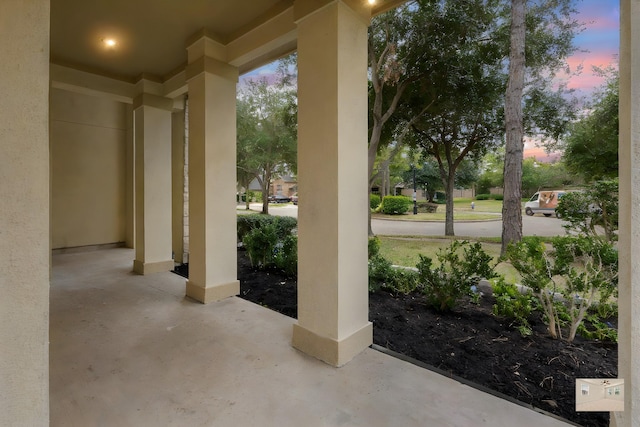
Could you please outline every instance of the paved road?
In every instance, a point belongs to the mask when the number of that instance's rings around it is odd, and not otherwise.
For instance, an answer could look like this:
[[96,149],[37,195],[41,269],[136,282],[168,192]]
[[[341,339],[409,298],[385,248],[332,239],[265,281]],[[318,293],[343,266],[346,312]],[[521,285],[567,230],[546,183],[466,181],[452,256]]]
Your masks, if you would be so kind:
[[[385,220],[373,219],[372,224],[373,233],[381,235],[427,235],[431,236],[444,235],[444,231],[445,227],[443,222],[423,222],[403,221]],[[565,230],[562,226],[562,221],[554,217],[535,216],[531,217],[527,216],[523,216],[523,234],[526,236],[534,235],[543,236],[548,236],[565,235]],[[499,237],[502,233],[502,220],[496,220],[494,221],[464,222],[454,222],[454,231],[457,236],[476,237]]]
[[[373,232],[378,235],[418,235],[435,236],[444,235],[444,222],[428,222],[406,221],[372,219],[372,226]],[[545,217],[541,215],[529,216],[523,215],[523,233],[526,237],[530,235],[547,236],[565,235],[565,230],[562,226],[563,222],[555,217]],[[502,220],[470,222],[463,221],[454,223],[454,231],[457,236],[474,237],[497,237],[502,235]],[[291,205],[284,205],[270,208],[268,213],[275,215],[297,217],[297,206]],[[261,211],[261,204],[251,204],[251,210]]]

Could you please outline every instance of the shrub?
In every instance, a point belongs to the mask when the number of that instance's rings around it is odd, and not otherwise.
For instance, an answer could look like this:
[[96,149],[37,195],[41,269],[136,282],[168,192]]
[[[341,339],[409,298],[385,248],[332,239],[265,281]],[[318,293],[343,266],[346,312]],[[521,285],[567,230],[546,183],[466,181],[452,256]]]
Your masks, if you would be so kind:
[[406,213],[409,209],[412,202],[411,199],[405,196],[384,196],[381,209],[382,213],[389,215],[400,215]]
[[586,315],[586,320],[590,325],[592,329],[588,328],[583,322],[578,328],[578,333],[585,338],[591,340],[606,341],[617,342],[618,337],[617,330],[601,320],[596,314]]
[[380,289],[384,289],[391,292],[407,294],[415,290],[417,286],[417,275],[414,271],[403,268],[394,268],[390,261],[379,255],[375,255],[369,261],[369,291],[374,292]]
[[[572,341],[596,295],[600,294],[601,305],[607,303],[608,298],[616,292],[618,263],[617,250],[609,243],[598,238],[582,236],[562,236],[553,239],[553,250],[548,253],[540,238],[530,237],[508,247],[506,257],[522,277],[523,284],[531,288],[542,307],[550,335],[554,338],[562,338],[561,321],[565,320],[571,323],[567,341]],[[554,294],[557,287],[555,282],[560,276],[563,280],[562,293],[565,299],[566,305],[554,301]]]
[[278,242],[278,238],[276,228],[273,224],[270,224],[265,226],[253,229],[246,234],[243,239],[243,244],[246,249],[253,267],[260,268],[266,268],[274,264],[274,258],[275,248]]
[[368,242],[368,258],[370,259],[378,255],[380,250],[380,240],[378,237],[374,236],[375,237],[369,237]]
[[292,234],[297,226],[297,218],[287,217],[278,217],[259,214],[238,216],[237,226],[238,230],[238,237],[243,243],[253,267],[263,269],[276,267],[282,270],[289,275],[295,275],[297,271],[297,237]]
[[379,195],[375,194],[370,194],[370,209],[373,210],[377,209],[381,202],[381,199]]
[[498,200],[498,201],[502,201],[504,198],[503,194],[492,194],[491,197],[491,199]]
[[417,204],[418,212],[423,213],[436,213],[439,205],[435,203],[427,202],[417,202]]
[[515,285],[506,283],[501,276],[493,285],[493,294],[496,302],[493,307],[493,311],[494,315],[501,316],[514,320],[520,333],[524,336],[531,335],[531,330],[528,319],[533,309],[533,306],[530,295],[522,294]]
[[[478,242],[471,244],[467,241],[453,241],[449,248],[440,250],[437,255],[439,266],[434,269],[432,259],[421,255],[417,266],[419,283],[430,305],[441,311],[449,310],[453,308],[460,297],[471,292],[471,287],[475,285],[483,278],[489,279],[496,276],[494,269],[490,264],[491,256],[486,253]],[[459,252],[463,248],[463,257],[461,258]]]
[[269,225],[275,226],[278,237],[283,238],[290,234],[297,226],[297,219],[292,217],[281,217],[259,214],[250,214],[248,215],[239,215],[237,219],[237,233],[239,241],[243,241],[246,234],[255,229],[262,228]]
[[618,227],[618,179],[613,180],[598,181],[586,190],[566,193],[559,201],[556,210],[556,215],[562,218],[568,224],[562,225],[568,230],[580,233],[585,235],[598,236],[601,229],[604,233],[603,237],[607,240],[612,241],[617,239],[616,231]]
[[297,237],[296,235],[288,235],[278,243],[275,247],[274,263],[276,267],[283,271],[286,274],[290,276],[296,276],[298,268]]
[[477,194],[475,197],[476,200],[489,200],[491,196],[490,194]]

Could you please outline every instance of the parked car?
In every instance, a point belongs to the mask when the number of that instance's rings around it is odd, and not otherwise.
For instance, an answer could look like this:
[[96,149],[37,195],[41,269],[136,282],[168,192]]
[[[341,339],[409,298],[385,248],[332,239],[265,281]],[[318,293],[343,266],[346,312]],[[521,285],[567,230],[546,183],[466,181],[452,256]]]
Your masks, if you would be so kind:
[[288,203],[292,200],[290,198],[282,195],[273,195],[268,198],[270,203]]
[[291,196],[291,201],[292,201],[294,205],[298,205],[298,195],[299,194],[295,193]]

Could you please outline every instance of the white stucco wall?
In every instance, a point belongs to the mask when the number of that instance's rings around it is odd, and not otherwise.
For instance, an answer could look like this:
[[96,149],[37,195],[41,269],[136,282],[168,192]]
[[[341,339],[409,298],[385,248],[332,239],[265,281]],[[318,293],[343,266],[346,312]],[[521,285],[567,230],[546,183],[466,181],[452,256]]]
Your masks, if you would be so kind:
[[49,281],[50,267],[49,222],[49,150],[48,127],[49,60],[49,28],[50,16],[48,0],[1,0],[0,5],[0,163],[0,258],[3,264],[0,273],[0,426],[47,426],[49,421],[48,376]]
[[116,101],[55,89],[51,89],[50,116],[52,216],[51,230],[53,249],[120,242],[126,241],[126,201],[127,105]]

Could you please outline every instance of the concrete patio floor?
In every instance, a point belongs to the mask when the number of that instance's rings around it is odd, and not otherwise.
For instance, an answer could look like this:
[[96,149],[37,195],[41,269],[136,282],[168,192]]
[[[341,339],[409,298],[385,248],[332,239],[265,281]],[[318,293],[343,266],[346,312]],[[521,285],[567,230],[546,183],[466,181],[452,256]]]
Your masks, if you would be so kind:
[[443,376],[372,349],[367,349],[344,367],[333,368],[294,349],[290,345],[293,319],[238,298],[205,305],[184,298],[185,280],[169,272],[140,277],[132,273],[133,250],[117,248],[54,255],[50,303],[50,388],[51,426],[79,427],[104,426],[434,426],[565,426],[569,424],[459,383]]

